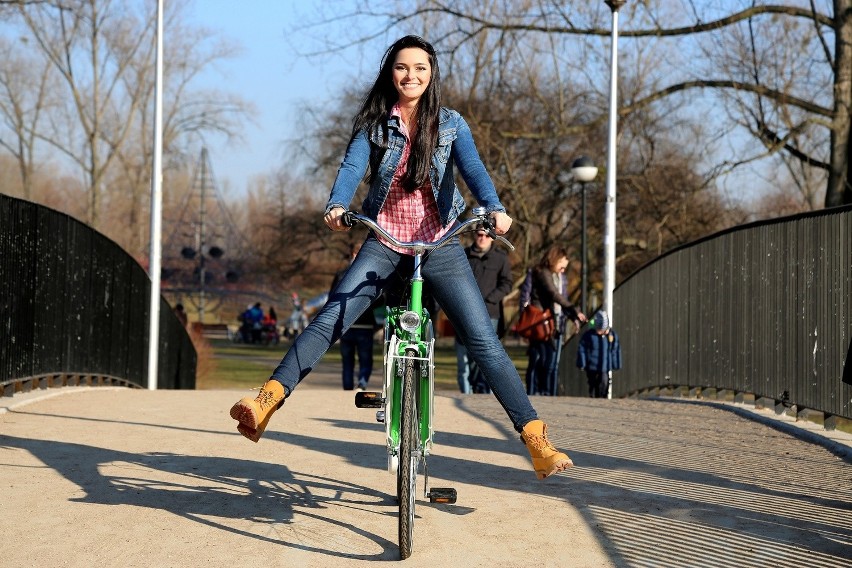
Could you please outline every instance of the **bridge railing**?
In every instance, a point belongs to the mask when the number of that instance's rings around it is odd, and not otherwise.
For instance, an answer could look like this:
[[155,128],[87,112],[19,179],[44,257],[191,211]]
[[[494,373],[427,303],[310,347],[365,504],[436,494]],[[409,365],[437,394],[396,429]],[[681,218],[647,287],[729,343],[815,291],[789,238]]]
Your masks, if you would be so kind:
[[[60,212],[29,202],[0,194],[0,355],[0,382],[4,394],[12,395],[16,389],[71,384],[123,384],[147,387],[150,280],[141,266],[115,243],[84,224]],[[158,389],[192,389],[195,385],[196,353],[188,334],[165,301],[161,299],[159,327]]]
[[[614,294],[614,327],[621,339],[624,368],[614,373],[613,396],[625,396],[659,388],[676,390],[713,389],[734,396],[748,395],[777,405],[818,411],[830,417],[852,418],[852,326],[852,207],[841,207],[739,226],[672,250],[641,268],[619,285]],[[566,345],[560,363],[560,391],[566,395],[587,396],[586,379],[575,366],[577,336]]]

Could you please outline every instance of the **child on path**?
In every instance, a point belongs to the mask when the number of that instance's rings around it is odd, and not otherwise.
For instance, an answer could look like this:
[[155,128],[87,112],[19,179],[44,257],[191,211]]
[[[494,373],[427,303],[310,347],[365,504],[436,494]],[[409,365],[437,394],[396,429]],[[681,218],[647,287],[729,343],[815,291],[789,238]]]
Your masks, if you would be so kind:
[[604,311],[599,311],[593,318],[594,328],[585,332],[581,338],[578,346],[576,366],[586,372],[589,391],[589,396],[593,398],[608,398],[611,372],[620,369],[622,365],[620,344],[617,333],[611,329],[608,314]]

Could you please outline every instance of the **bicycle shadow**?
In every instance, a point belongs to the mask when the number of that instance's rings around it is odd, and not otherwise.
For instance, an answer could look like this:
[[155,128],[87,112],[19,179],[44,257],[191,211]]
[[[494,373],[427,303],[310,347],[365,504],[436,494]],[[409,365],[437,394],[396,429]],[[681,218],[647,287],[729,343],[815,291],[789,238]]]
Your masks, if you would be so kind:
[[[839,485],[836,491],[828,491],[815,479],[796,477],[795,492],[782,473],[794,466],[779,456],[781,472],[772,474],[773,465],[758,453],[722,467],[714,457],[720,452],[733,455],[737,445],[714,441],[703,447],[695,438],[678,443],[656,442],[653,433],[659,426],[660,409],[630,409],[637,433],[630,436],[611,437],[599,426],[607,407],[579,400],[573,408],[563,400],[541,405],[557,431],[566,430],[572,440],[601,440],[600,451],[570,449],[570,455],[578,465],[543,482],[534,479],[529,469],[505,465],[505,460],[464,459],[457,451],[445,456],[437,446],[430,463],[430,474],[459,483],[528,494],[535,494],[558,500],[576,509],[591,527],[607,527],[596,535],[612,561],[619,566],[632,566],[631,558],[643,558],[669,568],[682,565],[675,554],[661,557],[646,538],[624,536],[652,532],[659,541],[678,547],[673,534],[691,534],[693,567],[707,568],[736,558],[737,565],[750,568],[762,565],[761,554],[792,553],[784,543],[797,543],[797,553],[811,562],[835,566],[840,558],[848,557],[848,546],[852,541],[850,497]],[[463,432],[436,432],[436,445],[498,453],[518,453],[527,461],[526,451],[506,422],[498,403],[469,406],[468,413],[495,427],[495,436],[470,435]],[[739,547],[760,552],[753,558],[739,557],[723,544],[724,540],[735,541]],[[346,420],[326,420],[339,428],[369,430],[375,426]],[[313,443],[287,433],[287,443]],[[725,534],[725,538],[716,542],[715,534]],[[464,502],[464,490],[459,492],[460,502]],[[690,417],[686,409],[677,415]],[[697,512],[684,517],[684,510]],[[795,466],[807,470],[807,463]]]
[[[240,459],[160,453],[138,454],[75,443],[21,438],[0,434],[0,448],[25,450],[84,491],[84,497],[70,497],[69,501],[88,504],[121,505],[161,510],[204,525],[238,535],[298,550],[334,557],[368,560],[398,560],[398,548],[396,543],[352,523],[343,522],[322,513],[332,507],[355,507],[382,515],[395,516],[397,504],[395,497],[363,485],[291,471],[287,466]],[[309,538],[306,544],[303,531],[291,541],[266,536],[270,531],[245,529],[246,522],[270,526],[287,526],[299,517],[305,517],[317,526],[311,529],[324,534],[349,530],[350,538],[366,540],[376,544],[380,551],[374,554],[337,550],[322,545],[329,541],[324,538]],[[284,531],[278,530],[273,533],[282,538]]]
[[[349,431],[370,431],[375,433],[374,442],[350,442],[338,439],[319,438],[288,432],[267,431],[264,435],[264,440],[275,441],[295,445],[325,454],[342,458],[352,465],[387,472],[387,455],[384,443],[384,427],[373,424],[333,418],[319,418],[315,420]],[[417,506],[427,506],[457,516],[468,515],[476,510],[473,508],[455,504],[433,503],[422,498],[418,495]],[[437,460],[429,460],[429,476],[434,476],[433,463]],[[396,506],[396,495],[391,495],[390,498]]]
[[[528,459],[525,447],[516,436],[513,440],[507,432],[506,439],[435,430],[433,452],[428,461],[430,479],[435,477],[455,482],[497,489],[517,488],[521,485],[526,486],[531,478],[535,480],[530,466],[521,468],[503,465],[494,461],[483,462],[441,455],[441,447],[468,448],[499,454],[515,453]],[[387,467],[384,439],[384,427],[377,428],[374,424],[334,418],[316,419],[346,431],[376,431],[376,447],[369,452],[375,457],[353,454],[344,441],[319,439],[294,433],[266,432],[265,438],[314,449],[349,460],[352,464],[383,470]],[[549,494],[554,491],[555,479],[545,486],[531,484],[531,489],[538,493]],[[464,512],[455,514],[467,514],[475,509],[464,508]]]
[[[555,433],[569,433],[586,451],[569,450],[578,466],[542,482],[533,477],[524,447],[506,421],[502,408],[490,398],[468,398],[470,413],[497,427],[474,435],[461,430],[437,433],[434,459],[430,459],[430,476],[504,491],[501,498],[520,493],[541,495],[573,507],[582,515],[615,565],[631,566],[631,557],[669,568],[685,565],[703,568],[735,562],[725,543],[735,542],[739,548],[760,551],[760,556],[736,558],[736,566],[757,567],[772,551],[793,552],[781,543],[795,543],[804,563],[831,562],[848,554],[852,522],[848,484],[840,481],[834,491],[806,475],[810,467],[827,467],[825,475],[843,478],[838,465],[783,459],[783,469],[802,469],[795,482],[777,483],[765,456],[772,448],[764,448],[746,462],[720,465],[719,455],[729,455],[738,450],[723,437],[706,447],[690,435],[681,443],[665,443],[658,412],[597,402],[557,400],[538,402]],[[357,521],[344,522],[329,516],[333,508],[357,509],[359,519],[369,515],[396,516],[396,500],[388,492],[329,476],[313,476],[278,464],[222,457],[192,456],[173,453],[140,454],[96,447],[85,444],[0,436],[0,447],[24,449],[85,492],[72,502],[136,506],[163,511],[229,533],[334,558],[397,560],[397,544]],[[342,458],[347,463],[382,471],[386,469],[383,426],[366,421],[325,418],[334,427],[355,431],[355,435],[322,438],[268,430],[264,442],[279,442]],[[177,427],[163,424],[51,415],[56,417],[96,424],[131,424],[159,431],[204,432],[237,436],[234,432]],[[661,542],[676,548],[689,538],[691,564],[662,554],[650,543]],[[371,550],[335,549],[330,534],[363,540]],[[442,447],[495,452],[494,461],[456,451],[446,456]],[[668,405],[668,413],[686,419],[694,412],[692,405]],[[609,432],[625,418],[613,418],[613,411],[629,416],[631,432]],[[292,533],[287,524],[300,525],[323,537]],[[507,461],[497,454],[516,454],[524,459]],[[677,433],[691,423],[675,420]],[[694,432],[707,428],[703,421],[692,425]]]

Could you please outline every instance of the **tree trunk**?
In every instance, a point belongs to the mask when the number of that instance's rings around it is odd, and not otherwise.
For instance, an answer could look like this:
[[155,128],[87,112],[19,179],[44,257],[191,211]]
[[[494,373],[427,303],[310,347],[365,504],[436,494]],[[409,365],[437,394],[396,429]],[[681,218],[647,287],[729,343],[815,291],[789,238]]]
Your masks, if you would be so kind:
[[831,149],[830,169],[824,206],[829,207],[852,203],[852,148],[850,148],[850,137],[852,137],[852,121],[849,114],[852,109],[852,0],[834,0],[835,34],[834,89],[834,115],[830,137]]

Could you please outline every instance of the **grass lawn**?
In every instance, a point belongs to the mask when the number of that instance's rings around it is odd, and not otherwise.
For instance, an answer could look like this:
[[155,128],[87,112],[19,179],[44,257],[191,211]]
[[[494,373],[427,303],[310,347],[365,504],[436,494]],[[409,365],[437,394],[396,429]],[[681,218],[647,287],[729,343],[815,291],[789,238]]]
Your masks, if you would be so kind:
[[[201,373],[197,383],[198,389],[241,389],[258,387],[264,378],[269,375],[289,347],[290,342],[283,342],[278,345],[268,346],[239,344],[224,340],[213,339],[209,341],[210,351],[215,357],[213,367],[208,373]],[[442,341],[435,347],[435,376],[436,390],[457,390],[456,367],[456,356],[453,343]],[[509,345],[506,349],[522,378],[525,372],[527,364],[526,345]],[[340,356],[338,346],[333,346],[320,361],[324,364],[340,365]],[[375,362],[373,377],[381,376],[382,346],[378,340],[374,347]]]

